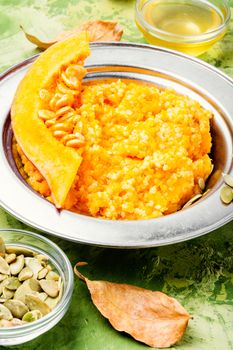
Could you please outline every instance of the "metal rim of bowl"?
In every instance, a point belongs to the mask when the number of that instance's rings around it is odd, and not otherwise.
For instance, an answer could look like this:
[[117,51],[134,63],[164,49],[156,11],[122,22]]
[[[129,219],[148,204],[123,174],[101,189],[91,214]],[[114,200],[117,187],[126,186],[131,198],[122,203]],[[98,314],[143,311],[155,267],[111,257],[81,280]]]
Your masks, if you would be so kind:
[[[231,205],[226,206],[221,202],[219,194],[222,183],[220,177],[209,194],[188,209],[156,219],[124,221],[98,219],[64,210],[59,214],[52,204],[43,199],[26,186],[15,174],[7,159],[3,136],[0,147],[3,156],[0,160],[3,180],[0,185],[0,205],[17,218],[31,226],[59,237],[78,242],[101,246],[124,248],[133,248],[157,246],[175,243],[197,237],[213,230],[230,221],[233,216]],[[230,117],[233,113],[233,107],[231,103],[231,95],[233,91],[233,80],[215,68],[200,60],[171,50],[153,46],[128,43],[96,43],[91,45],[92,53],[86,62],[86,66],[90,71],[89,78],[104,78],[110,75],[116,78],[123,77],[127,78],[127,71],[131,70],[129,79],[137,79],[141,76],[148,81],[154,76],[158,79],[167,80],[172,86],[182,84],[184,89],[191,89],[193,94],[200,97],[202,102],[215,106],[214,113],[219,114],[217,118],[221,126],[221,133],[227,133],[227,140],[223,140],[226,153],[222,168],[225,172],[232,173],[232,144],[233,122]],[[37,56],[34,56],[14,66],[0,76],[0,89],[3,106],[3,117],[0,123],[0,131],[4,137],[4,126],[17,85],[25,73],[26,69]],[[99,74],[100,67],[104,67]]]

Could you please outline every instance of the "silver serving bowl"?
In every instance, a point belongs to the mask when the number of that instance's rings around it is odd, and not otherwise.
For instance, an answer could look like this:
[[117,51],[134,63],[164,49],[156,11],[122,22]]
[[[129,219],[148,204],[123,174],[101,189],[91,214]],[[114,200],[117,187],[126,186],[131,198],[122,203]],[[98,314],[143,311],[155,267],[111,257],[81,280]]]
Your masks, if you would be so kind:
[[233,93],[233,81],[218,70],[200,60],[169,50],[150,46],[125,43],[97,43],[91,45],[92,53],[85,63],[89,73],[84,80],[111,79],[123,79],[149,82],[158,86],[173,88],[178,92],[199,101],[204,108],[211,110],[214,116],[211,128],[213,144],[211,157],[214,163],[214,170],[206,186],[210,191],[197,202],[187,209],[157,219],[122,221],[98,219],[64,210],[59,213],[52,204],[41,197],[27,185],[18,172],[13,158],[11,148],[12,134],[9,113],[13,97],[18,84],[36,57],[31,58],[11,68],[0,77],[0,102],[1,108],[0,131],[2,138],[0,142],[1,157],[0,162],[1,175],[0,190],[0,202],[2,207],[22,221],[34,227],[60,237],[79,242],[103,246],[129,248],[158,246],[187,240],[207,233],[223,225],[232,219],[233,215],[232,204],[227,206],[220,201],[220,189],[222,185],[222,172],[232,173],[232,159],[233,107],[232,99]]

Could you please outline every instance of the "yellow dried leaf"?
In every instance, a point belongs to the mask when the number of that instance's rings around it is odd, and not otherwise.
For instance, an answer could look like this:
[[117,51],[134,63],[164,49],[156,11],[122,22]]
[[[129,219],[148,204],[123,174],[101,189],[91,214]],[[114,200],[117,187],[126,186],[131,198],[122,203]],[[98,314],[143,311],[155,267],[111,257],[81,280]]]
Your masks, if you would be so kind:
[[35,45],[42,50],[44,50],[48,48],[55,43],[57,42],[53,40],[54,41],[46,41],[48,42],[42,41],[38,38],[37,37],[26,32],[22,26],[20,26],[20,27],[24,33],[26,37],[28,40],[29,41]]
[[148,290],[130,285],[113,283],[105,281],[92,281],[85,277],[77,270],[77,266],[82,266],[86,263],[78,263],[74,269],[75,274],[86,283],[91,295],[92,300],[94,304],[104,317],[108,319],[111,324],[116,330],[125,332],[131,335],[135,339],[152,347],[162,348],[166,348],[171,346],[178,342],[182,337],[188,324],[190,317],[187,311],[183,308],[179,302],[163,293]]
[[120,41],[123,34],[123,30],[121,26],[115,21],[107,21],[97,20],[95,21],[88,21],[83,23],[79,26],[69,31],[65,31],[61,33],[55,38],[53,40],[45,41],[40,40],[39,38],[31,34],[26,32],[22,26],[20,26],[28,40],[42,50],[44,50],[59,41],[62,41],[68,38],[76,35],[83,31],[87,31],[89,34],[89,42],[102,41]]

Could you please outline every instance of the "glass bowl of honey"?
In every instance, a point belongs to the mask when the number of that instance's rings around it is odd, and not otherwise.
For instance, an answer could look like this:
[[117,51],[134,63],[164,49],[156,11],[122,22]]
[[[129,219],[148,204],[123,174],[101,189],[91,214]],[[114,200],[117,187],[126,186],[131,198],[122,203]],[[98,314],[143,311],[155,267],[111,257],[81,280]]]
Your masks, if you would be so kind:
[[194,56],[198,56],[206,51],[211,47],[225,35],[231,14],[227,0],[141,0],[136,0],[135,20],[138,27],[142,32],[146,40],[151,44],[165,47],[183,52]]

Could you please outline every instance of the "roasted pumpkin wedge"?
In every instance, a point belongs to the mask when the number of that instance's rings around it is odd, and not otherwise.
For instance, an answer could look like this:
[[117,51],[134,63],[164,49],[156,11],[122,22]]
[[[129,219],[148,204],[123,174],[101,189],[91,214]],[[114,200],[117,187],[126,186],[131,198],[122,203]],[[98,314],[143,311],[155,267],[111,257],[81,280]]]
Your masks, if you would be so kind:
[[88,42],[88,34],[84,32],[76,36],[54,45],[48,49],[34,62],[25,76],[19,85],[14,98],[11,112],[12,126],[16,140],[28,159],[33,163],[46,180],[50,188],[53,200],[57,208],[62,208],[71,187],[73,183],[82,159],[81,152],[60,142],[58,133],[54,136],[46,126],[46,121],[50,121],[55,120],[61,108],[72,108],[74,103],[75,98],[79,93],[84,70],[83,65],[83,61],[90,53]]

